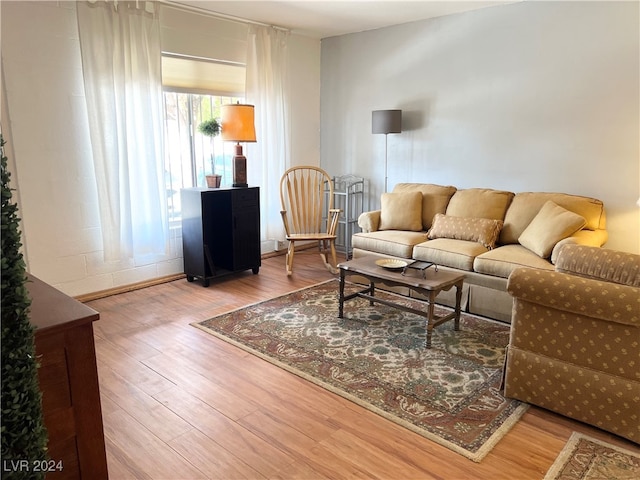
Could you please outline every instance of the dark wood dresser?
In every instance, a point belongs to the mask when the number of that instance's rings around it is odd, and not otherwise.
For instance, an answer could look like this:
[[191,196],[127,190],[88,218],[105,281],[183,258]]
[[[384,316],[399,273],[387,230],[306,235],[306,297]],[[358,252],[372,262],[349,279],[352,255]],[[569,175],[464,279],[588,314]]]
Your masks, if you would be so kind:
[[108,475],[92,322],[99,319],[99,313],[38,279],[31,275],[26,285],[32,300],[30,315],[31,323],[36,327],[35,338],[36,353],[40,363],[38,373],[41,390],[45,425],[48,430],[50,467],[47,479],[83,478],[88,479],[107,479]]

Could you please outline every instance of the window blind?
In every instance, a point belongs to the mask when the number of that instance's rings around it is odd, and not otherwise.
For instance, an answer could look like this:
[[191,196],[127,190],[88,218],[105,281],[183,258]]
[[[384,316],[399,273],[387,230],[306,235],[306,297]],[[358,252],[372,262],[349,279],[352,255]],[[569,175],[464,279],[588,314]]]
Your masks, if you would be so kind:
[[164,89],[172,91],[207,94],[226,96],[244,96],[245,88],[245,65],[221,62],[212,60],[162,54],[162,80]]

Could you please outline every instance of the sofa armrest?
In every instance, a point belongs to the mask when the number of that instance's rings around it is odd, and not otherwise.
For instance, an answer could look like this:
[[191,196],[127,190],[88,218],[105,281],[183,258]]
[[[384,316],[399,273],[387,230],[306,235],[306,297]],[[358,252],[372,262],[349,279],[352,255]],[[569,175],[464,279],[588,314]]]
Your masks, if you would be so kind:
[[373,211],[365,212],[359,216],[358,221],[358,225],[365,233],[377,231],[379,229],[381,214],[381,210],[377,210]]
[[513,271],[508,280],[507,290],[515,299],[579,315],[617,323],[640,327],[640,288],[592,279],[560,272],[524,267],[519,267]]
[[573,274],[588,278],[621,284],[640,288],[640,255],[608,249],[579,245],[565,245],[559,252],[555,268],[559,272]]
[[560,241],[553,248],[551,256],[551,262],[556,265],[559,252],[562,246],[570,244],[575,245],[581,245],[597,247],[602,247],[606,242],[608,238],[608,232],[605,230],[590,230],[584,229],[575,233],[571,236]]

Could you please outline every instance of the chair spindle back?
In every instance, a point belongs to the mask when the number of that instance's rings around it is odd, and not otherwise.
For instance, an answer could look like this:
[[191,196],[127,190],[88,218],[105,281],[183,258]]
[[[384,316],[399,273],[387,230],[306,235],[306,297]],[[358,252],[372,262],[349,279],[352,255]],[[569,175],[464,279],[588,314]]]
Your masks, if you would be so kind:
[[306,166],[302,167],[293,167],[287,170],[282,177],[280,185],[280,191],[282,210],[286,211],[287,221],[291,231],[287,233],[306,234],[320,233],[326,231],[327,225],[322,222],[323,218],[328,219],[328,211],[333,208],[333,187],[331,179],[325,171],[317,167]]

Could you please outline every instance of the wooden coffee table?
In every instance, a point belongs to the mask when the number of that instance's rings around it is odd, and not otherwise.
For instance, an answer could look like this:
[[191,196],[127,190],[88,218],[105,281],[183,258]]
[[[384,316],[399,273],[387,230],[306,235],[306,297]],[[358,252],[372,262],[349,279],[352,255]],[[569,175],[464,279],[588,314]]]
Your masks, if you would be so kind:
[[[376,258],[370,257],[363,257],[338,264],[340,272],[339,318],[343,318],[345,301],[358,297],[367,299],[372,303],[377,302],[419,315],[426,318],[426,348],[430,348],[433,328],[449,320],[454,319],[454,330],[459,331],[460,315],[460,307],[463,283],[465,275],[430,268],[419,274],[410,271],[403,275],[401,270],[389,270],[375,264]],[[375,283],[380,283],[390,286],[403,286],[428,297],[426,311],[416,309],[402,305],[375,296]],[[456,286],[456,305],[454,311],[441,317],[436,317],[434,311],[435,297],[442,291],[448,290]],[[349,295],[344,295],[345,278],[349,275],[359,275],[369,279],[369,286],[362,290]]]

